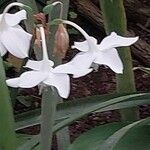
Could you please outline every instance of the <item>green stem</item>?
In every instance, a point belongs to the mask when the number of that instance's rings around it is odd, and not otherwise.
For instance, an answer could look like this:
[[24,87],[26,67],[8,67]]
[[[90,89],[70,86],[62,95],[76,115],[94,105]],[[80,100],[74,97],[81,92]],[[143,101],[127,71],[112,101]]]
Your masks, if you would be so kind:
[[52,130],[54,123],[55,117],[56,107],[58,96],[58,95],[54,89],[53,93],[50,88],[51,87],[47,87],[43,93],[42,97],[42,101],[41,110],[42,110],[41,115],[41,138],[40,142],[41,140],[40,146],[41,144],[41,150],[50,150],[51,148],[52,141],[52,137],[53,135]]
[[[68,127],[63,128],[61,131],[60,131],[56,133],[57,140],[58,150],[65,150],[69,147],[70,143],[70,136]],[[55,65],[57,65],[61,64],[62,61],[61,58],[59,58],[53,55],[54,44],[54,40],[55,34],[57,30],[57,26],[50,26],[49,28],[51,32],[51,35],[47,37],[48,39],[47,41],[48,51],[50,59],[54,61]],[[52,14],[50,10],[49,14],[49,23],[52,20],[60,17],[60,8],[59,6],[55,6],[55,9],[52,10]],[[63,3],[63,14],[62,18],[64,19],[68,19],[67,18],[69,6],[69,0],[61,0],[59,1]],[[57,100],[57,102],[63,103],[63,99],[59,96]],[[50,4],[54,2],[56,1],[54,0],[54,1],[47,3]]]
[[14,128],[14,120],[13,113],[11,105],[10,97],[8,91],[8,89],[6,85],[5,78],[5,72],[3,66],[2,58],[0,56],[0,150],[16,150],[16,138]]
[[[105,27],[107,34],[108,34],[113,31],[117,32],[118,34],[123,36],[127,34],[126,16],[123,4],[123,0],[100,0],[101,7],[103,14]],[[122,75],[118,74],[116,75],[117,81],[117,92],[119,93],[123,93],[132,92],[136,91],[135,87],[134,76],[132,69],[132,62],[131,53],[129,48],[119,48],[118,51],[124,66],[124,71]],[[133,109],[127,109],[121,110],[121,112],[122,120],[125,121],[137,120],[138,118],[137,111],[134,107]]]

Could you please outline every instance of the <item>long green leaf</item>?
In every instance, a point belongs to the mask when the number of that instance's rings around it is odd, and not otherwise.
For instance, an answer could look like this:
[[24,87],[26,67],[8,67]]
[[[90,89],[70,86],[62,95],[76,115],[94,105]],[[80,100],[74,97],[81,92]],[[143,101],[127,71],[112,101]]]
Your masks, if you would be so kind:
[[[123,3],[123,0],[99,0],[101,7],[103,15],[105,28],[107,34],[114,31],[120,35],[125,36],[127,35],[127,23],[125,11]],[[133,68],[132,64],[132,60],[131,55],[130,48],[126,47],[127,48],[119,48],[118,51],[120,57],[123,63],[123,74],[116,74],[117,81],[117,89],[118,93],[121,93],[126,92],[126,93],[130,92],[134,92],[136,91],[135,87],[134,74],[132,68]],[[122,110],[120,112],[122,121],[134,121],[138,119],[138,110],[135,108]]]
[[63,121],[55,125],[54,130],[55,132],[59,130],[65,126],[73,122],[73,121],[78,119],[90,113],[104,108],[113,104],[115,104],[119,102],[121,102],[133,97],[136,97],[144,95],[145,94],[132,94],[134,95],[129,95],[115,98],[105,102],[100,103],[94,106],[90,107],[85,110],[84,110],[81,112],[72,116],[71,118],[66,119]]
[[124,127],[117,131],[112,135],[105,141],[104,142],[103,144],[99,146],[97,150],[113,150],[113,149],[118,142],[120,141],[123,136],[125,136],[125,134],[127,134],[131,129],[136,128],[141,126],[146,125],[150,123],[150,116],[149,118],[143,119],[132,123]]
[[[96,105],[90,107],[82,111],[82,113],[80,110],[80,113],[75,114],[64,120],[54,126],[53,131],[54,132],[56,132],[64,127],[68,125],[74,121],[88,114],[89,113],[99,110],[100,112],[100,110],[112,105],[113,104],[117,104],[119,102],[126,101],[131,98],[141,96],[148,95],[146,94],[133,94],[131,95],[123,96],[115,98],[112,99],[107,101],[108,102],[102,102]],[[39,141],[39,137],[35,138],[37,139],[30,139],[34,141],[33,144],[33,145],[37,145]],[[27,145],[31,145],[29,144],[30,142],[29,140],[26,144]]]
[[[129,126],[129,123],[124,123],[118,122],[116,123],[111,123],[103,125],[98,126],[82,134],[70,145],[69,150],[96,150],[110,137],[116,132],[119,132],[120,129],[120,132],[122,128],[125,128],[125,126]],[[113,149],[114,150],[147,150],[150,148],[150,144],[149,140],[150,136],[150,126],[148,125],[142,125],[144,126],[130,128],[130,129],[117,143]],[[113,140],[115,141],[116,137],[116,135]],[[101,148],[99,149],[101,150]]]
[[121,128],[127,125],[126,123],[116,122],[118,123],[111,123],[103,125],[98,126],[82,134],[77,138],[76,138],[74,142],[70,145],[69,150],[95,150],[99,144],[103,142],[105,140],[115,132]]
[[[113,94],[110,95],[103,95],[105,96],[100,95],[92,96],[85,98],[77,99],[76,101],[72,101],[61,103],[63,104],[58,104],[57,108],[56,117],[56,123],[66,119],[77,113],[78,113],[82,110],[86,110],[88,108],[99,104],[105,101],[108,101],[109,99],[117,97],[119,95]],[[16,116],[16,129],[18,130],[27,127],[39,124],[40,122],[40,109],[36,109],[25,113],[20,114]],[[122,102],[117,103],[104,108],[99,110],[96,111],[98,112],[103,112],[105,111],[118,109],[125,108],[129,108],[135,106],[149,104],[150,102],[150,95],[148,92],[147,94],[133,98],[129,99],[128,101]]]
[[38,143],[39,145],[39,140],[40,136],[39,135],[35,135],[37,136],[34,136],[29,140],[22,145],[19,146],[17,150],[32,150]]
[[5,79],[5,73],[3,65],[3,62],[1,56],[0,57],[0,149],[3,150],[16,150],[16,138],[14,128],[14,118],[11,103],[10,97],[8,89],[6,85]]
[[22,145],[33,137],[32,135],[22,134],[17,134],[17,144],[18,146],[16,147],[20,147],[20,145]]
[[138,69],[148,74],[150,74],[150,68],[144,67],[135,67],[132,69],[137,70]]

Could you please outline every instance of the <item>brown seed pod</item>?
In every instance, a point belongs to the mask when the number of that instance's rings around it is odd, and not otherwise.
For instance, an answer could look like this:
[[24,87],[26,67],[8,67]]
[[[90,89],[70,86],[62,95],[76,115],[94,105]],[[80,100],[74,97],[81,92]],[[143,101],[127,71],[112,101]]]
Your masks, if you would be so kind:
[[33,43],[39,47],[37,48],[41,48],[41,37],[40,32],[38,28],[36,28],[36,34],[35,43]]
[[48,34],[49,34],[48,26],[45,14],[43,13],[38,13],[34,15],[35,19],[37,25],[41,25],[42,24],[44,28],[46,36]]
[[68,49],[69,45],[69,36],[67,31],[63,24],[59,24],[58,29],[55,35],[55,40],[54,55],[55,55],[61,58],[64,58]]
[[38,13],[34,15],[34,16],[36,20],[37,24],[42,24],[45,28],[46,24],[46,18],[44,13]]

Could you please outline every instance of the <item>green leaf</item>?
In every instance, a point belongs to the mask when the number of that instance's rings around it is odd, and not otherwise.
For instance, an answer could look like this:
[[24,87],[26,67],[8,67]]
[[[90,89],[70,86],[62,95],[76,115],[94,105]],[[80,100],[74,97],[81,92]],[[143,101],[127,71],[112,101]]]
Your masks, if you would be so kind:
[[59,130],[65,126],[69,124],[78,119],[79,119],[84,116],[92,112],[95,112],[96,111],[112,105],[113,104],[115,104],[119,102],[126,101],[130,98],[141,96],[146,94],[133,94],[131,95],[123,96],[111,99],[105,102],[102,102],[96,105],[90,107],[86,109],[81,111],[80,109],[80,112],[71,116],[70,118],[66,119],[63,121],[55,125],[54,130],[55,132]]
[[128,133],[133,129],[137,129],[139,127],[146,125],[150,123],[150,116],[149,118],[143,119],[132,123],[124,127],[117,131],[113,134],[99,146],[97,150],[107,150],[105,149],[109,150],[113,150],[114,148],[121,139]]
[[[82,111],[86,111],[86,109],[90,108],[90,107],[98,105],[102,103],[103,102],[107,101],[120,95],[121,94],[112,94],[108,95],[100,95],[92,96],[84,98],[77,99],[74,101],[70,101],[59,104],[58,105],[55,119],[56,118],[55,122],[58,123],[68,118],[69,118],[73,117],[71,116],[78,113],[82,110]],[[134,97],[130,99],[128,99],[128,101],[116,103],[106,107],[99,110],[96,111],[98,112],[103,112],[105,111],[119,109],[124,108],[128,108],[139,105],[149,104],[150,102],[150,93],[145,93],[144,95],[136,97]],[[40,109],[36,109],[36,110],[29,111],[18,115],[16,117],[16,128],[17,130],[23,128],[39,124],[40,122]]]
[[32,8],[33,13],[38,13],[38,10],[35,0],[17,0],[17,1],[26,5]]
[[56,7],[51,4],[50,4],[48,5],[43,8],[43,12],[46,14],[52,13],[51,12],[53,8],[54,7]]
[[[99,146],[101,145],[115,133],[118,132],[121,134],[124,129],[130,126],[131,126],[131,124],[127,125],[127,123],[123,123],[117,122],[119,123],[112,123],[104,125],[99,126],[92,129],[88,131],[80,136],[70,145],[69,150],[101,150],[105,149],[106,150],[110,150],[109,146],[114,143],[117,137],[116,135],[111,139],[113,140],[111,143],[106,143],[106,147],[103,148]],[[126,133],[120,140],[113,149],[114,150],[147,150],[150,148],[150,144],[149,140],[150,136],[150,126],[146,125],[149,121],[145,121],[145,119],[143,124],[143,120],[140,120],[142,127],[138,122],[138,126],[133,126],[135,127],[130,128],[130,130],[126,132]],[[136,125],[133,123],[132,123],[132,124]]]
[[3,61],[0,55],[0,149],[7,150],[16,150],[16,138],[14,130],[14,119],[13,112],[12,108],[11,101],[7,85],[5,79],[6,81],[5,71],[3,65]]
[[[104,21],[104,25],[106,33],[109,34],[114,31],[120,35],[124,36],[127,32],[127,23],[124,5],[123,2],[123,0],[99,0],[103,16]],[[126,93],[130,92],[134,92],[136,91],[134,78],[134,74],[132,68],[133,68],[132,63],[131,52],[129,47],[124,47],[120,48],[117,48],[119,55],[124,65],[123,68],[123,74],[116,74],[116,78],[117,90],[118,93],[126,92]],[[137,120],[139,116],[136,108],[121,110],[120,111],[122,121]]]
[[77,18],[77,13],[76,13],[72,11],[70,13],[69,11],[70,18],[74,19]]
[[[91,106],[96,105],[102,101],[105,101],[115,97],[119,95],[117,94],[113,94],[109,95],[101,95],[91,96],[84,98],[76,99],[76,101],[71,101],[58,104],[57,107],[56,122],[59,122],[69,117],[73,114],[80,112],[81,108],[82,110],[84,109]],[[16,122],[16,130],[18,130],[27,127],[39,124],[40,122],[40,115],[41,111],[40,109],[36,109],[34,110],[33,110],[19,114],[15,116]]]
[[[69,118],[63,119],[62,120],[62,121],[56,124],[53,129],[53,132],[56,132],[69,124],[78,119],[92,112],[99,110],[99,111],[103,110],[104,112],[104,108],[106,108],[112,105],[113,104],[117,104],[119,102],[123,101],[127,101],[128,99],[136,97],[137,98],[141,96],[147,96],[147,93],[143,94],[135,94],[124,96],[119,97],[111,99],[105,102],[100,102],[97,104],[93,106],[86,108],[88,109],[83,109],[82,112],[80,108],[80,111],[78,113],[72,114]],[[37,139],[32,139],[34,142],[31,143],[35,145],[38,143],[39,139],[39,137],[35,138]],[[30,145],[30,141],[26,143],[26,145]],[[25,120],[24,121],[25,123]]]
[[70,145],[69,150],[95,150],[98,145],[105,140],[115,132],[127,124],[123,123],[110,123],[108,124],[102,125],[94,128],[88,131],[80,136]]
[[134,70],[137,70],[138,69],[148,74],[150,74],[150,68],[142,67],[134,67]]
[[32,135],[22,134],[17,134],[17,144],[18,146],[16,147],[19,147],[24,144],[24,143],[32,138]]
[[[74,101],[70,101],[60,104],[58,104],[57,109],[57,114],[56,118],[66,117],[70,117],[75,114],[81,111],[85,110],[90,107],[97,105],[103,102],[105,102],[113,98],[115,98],[121,96],[129,95],[129,93],[128,94],[115,94],[99,95],[91,96],[84,98],[77,99]],[[97,112],[102,112],[104,111],[118,109],[131,107],[144,104],[149,104],[150,102],[150,93],[145,94],[141,96],[135,97],[128,99],[128,101],[122,102],[115,104],[112,105],[104,108],[105,109],[97,110]],[[130,94],[134,94],[132,93],[130,93]]]
[[39,135],[35,135],[37,136],[33,136],[31,139],[19,146],[17,150],[32,150],[38,143],[39,139]]
[[68,31],[69,34],[78,35],[79,33],[76,29],[72,28],[69,28]]
[[18,101],[27,107],[30,107],[32,103],[32,98],[29,96],[18,96],[17,99]]
[[40,109],[36,109],[36,110],[26,112],[15,116],[16,123],[15,125],[15,129],[18,130],[32,126],[36,125],[40,123],[40,112],[41,114]]
[[150,148],[150,141],[149,143],[150,135],[150,126],[146,125],[144,125],[144,126],[136,128],[137,129],[131,129],[130,132],[125,135],[114,148],[114,150],[149,150]]

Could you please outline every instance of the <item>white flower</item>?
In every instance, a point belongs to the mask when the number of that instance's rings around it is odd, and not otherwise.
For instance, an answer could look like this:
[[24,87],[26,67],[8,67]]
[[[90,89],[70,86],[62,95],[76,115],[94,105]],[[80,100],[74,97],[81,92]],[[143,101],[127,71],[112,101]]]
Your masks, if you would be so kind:
[[31,42],[32,35],[24,31],[20,25],[18,25],[22,20],[26,19],[26,15],[27,15],[25,10],[22,10],[14,14],[11,14],[7,13],[10,8],[14,6],[18,6],[22,7],[26,6],[20,3],[14,2],[7,6],[3,12],[4,13],[0,15],[0,52],[1,56],[4,56],[8,50],[12,55],[13,55],[19,58],[23,58],[28,57],[28,53],[30,45],[30,40]]
[[[7,85],[13,87],[15,87],[30,88],[40,84],[44,84],[56,87],[60,96],[64,98],[67,98],[70,92],[70,79],[68,74],[63,72],[64,71],[60,69],[59,71],[55,72],[55,68],[52,68],[54,65],[53,61],[49,60],[47,52],[47,49],[46,44],[44,31],[43,27],[40,27],[41,36],[42,42],[43,56],[43,60],[39,61],[37,61],[29,60],[25,66],[26,67],[32,69],[32,71],[28,71],[24,73],[19,77],[18,78],[10,79],[6,80]],[[80,76],[84,75],[90,72],[88,71],[93,69],[87,69],[87,72],[80,71],[76,69],[72,68],[72,72],[76,74],[78,74],[75,72],[79,72],[78,75],[80,72]]]
[[92,63],[94,63],[102,65],[106,65],[111,68],[114,72],[119,73],[123,73],[123,65],[118,53],[116,49],[116,47],[129,46],[134,43],[138,40],[138,37],[134,37],[130,38],[120,36],[113,32],[108,36],[104,38],[100,44],[98,44],[96,39],[95,38],[90,36],[80,27],[74,23],[69,21],[65,21],[64,19],[63,23],[72,25],[73,26],[79,30],[84,36],[86,40],[82,42],[75,42],[72,48],[76,48],[81,51],[69,62],[66,64],[65,65],[67,66],[58,66],[56,70],[56,72],[64,68],[64,71],[73,68],[73,66],[77,66],[81,68],[82,69],[86,69],[91,67]]
[[46,45],[45,38],[44,30],[43,27],[40,27],[41,37],[42,41],[43,55],[43,60],[39,61],[37,61],[29,60],[25,66],[33,70],[32,71],[28,71],[24,73],[19,77],[18,78],[10,79],[6,80],[7,85],[13,87],[15,87],[30,88],[40,84],[44,84],[56,87],[60,96],[64,98],[67,98],[69,94],[70,90],[70,80],[68,75],[63,73],[53,73],[54,69],[52,68],[54,64],[53,61],[49,60],[48,57]]

